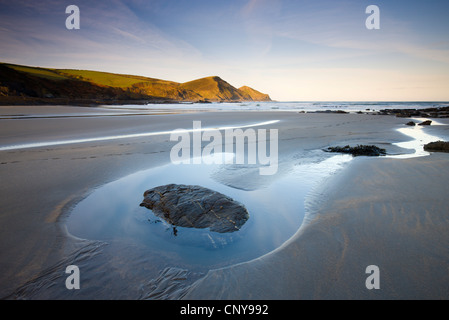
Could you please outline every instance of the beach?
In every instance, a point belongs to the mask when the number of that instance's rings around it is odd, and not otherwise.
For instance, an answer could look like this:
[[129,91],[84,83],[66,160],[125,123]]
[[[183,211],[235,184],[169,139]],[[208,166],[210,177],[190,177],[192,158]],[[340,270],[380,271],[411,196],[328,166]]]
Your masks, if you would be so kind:
[[[322,203],[315,219],[275,252],[250,262],[224,269],[210,271],[207,276],[199,281],[190,288],[184,299],[254,299],[258,300],[289,299],[352,299],[356,300],[371,299],[419,299],[448,299],[448,251],[449,237],[447,233],[448,220],[446,199],[447,191],[444,184],[447,178],[447,156],[433,155],[426,159],[400,160],[358,160],[333,179],[320,193],[326,200]],[[364,284],[369,275],[365,273],[367,266],[378,265],[380,272],[380,290],[368,290]]]
[[[357,157],[318,184],[306,199],[306,218],[295,233],[277,248],[258,257],[223,266],[189,270],[179,256],[163,250],[141,248],[141,244],[119,238],[111,240],[83,239],[68,232],[66,223],[73,208],[95,190],[126,176],[170,164],[170,152],[176,142],[170,141],[170,132],[179,128],[192,129],[193,121],[201,121],[203,128],[217,128],[272,123],[261,127],[279,130],[279,162],[277,174],[270,176],[262,176],[246,167],[233,173],[224,172],[214,180],[239,190],[264,188],[290,174],[295,167],[323,161],[332,156],[321,150],[331,146],[374,144],[386,149],[389,155],[413,154],[413,150],[406,150],[394,144],[412,140],[396,130],[404,127],[408,119],[368,114],[309,113],[269,111],[162,111],[156,106],[153,111],[56,106],[15,107],[0,107],[0,191],[2,195],[0,206],[0,297],[10,299],[303,299],[447,299],[449,283],[449,250],[447,188],[449,158],[447,154],[433,153],[427,156],[406,159]],[[82,274],[82,290],[67,290],[65,268],[69,265],[78,265]],[[365,285],[366,267],[376,265],[380,270],[380,290],[368,290]],[[448,140],[447,119],[437,119],[442,125],[422,129],[430,134]]]

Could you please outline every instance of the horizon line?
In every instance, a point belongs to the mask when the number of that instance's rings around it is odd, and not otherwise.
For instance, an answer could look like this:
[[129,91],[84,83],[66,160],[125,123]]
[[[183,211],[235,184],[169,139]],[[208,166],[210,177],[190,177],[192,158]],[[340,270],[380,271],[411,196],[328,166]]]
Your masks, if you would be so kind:
[[[2,64],[18,66],[34,68],[56,70],[64,70],[85,71],[94,72],[105,73],[123,76],[130,76],[147,78],[182,84],[197,80],[209,78],[217,77],[226,82],[228,82],[218,75],[206,76],[185,82],[179,82],[172,80],[168,80],[160,78],[154,78],[150,76],[141,75],[129,73],[124,73],[107,71],[103,71],[91,69],[65,68],[59,68],[42,66],[38,66],[30,64],[21,64],[9,62],[0,61],[0,64]],[[449,103],[449,100],[350,100],[352,99],[344,100],[279,100],[275,100],[271,99],[271,101],[254,101],[252,102],[265,103],[269,102],[290,103],[318,103],[329,102],[344,103],[355,102],[366,103],[370,102],[387,103],[395,102],[412,103]],[[270,96],[271,98],[271,93],[263,93]],[[238,86],[234,88],[239,89]],[[232,84],[229,85],[233,86]]]

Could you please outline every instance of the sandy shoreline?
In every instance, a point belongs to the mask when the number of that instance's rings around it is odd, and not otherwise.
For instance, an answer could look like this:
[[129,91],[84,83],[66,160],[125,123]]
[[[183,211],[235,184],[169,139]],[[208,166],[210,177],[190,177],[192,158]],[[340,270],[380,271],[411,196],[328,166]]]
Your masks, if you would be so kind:
[[[275,252],[250,262],[212,271],[205,275],[191,275],[180,291],[159,297],[172,298],[181,297],[195,299],[288,299],[447,298],[449,249],[447,207],[444,202],[449,192],[446,187],[448,158],[446,154],[434,154],[428,157],[402,160],[390,159],[357,159],[319,190],[323,200],[312,206],[317,212],[316,219]],[[142,297],[142,278],[128,272],[133,267],[144,269],[148,275],[145,284],[158,277],[161,271],[174,266],[164,263],[168,257],[161,253],[157,264],[142,266],[142,257],[118,256],[108,250],[107,244],[70,238],[64,231],[63,222],[66,211],[94,188],[132,173],[169,162],[169,154],[173,144],[167,135],[148,137],[94,142],[18,150],[0,151],[0,174],[2,178],[0,212],[1,239],[0,244],[0,297],[42,299],[98,298],[115,299],[137,299]],[[201,120],[205,127],[277,120],[281,122],[270,127],[279,129],[279,175],[284,175],[309,152],[338,144],[381,144],[390,154],[402,151],[390,143],[408,141],[407,137],[395,131],[406,120],[389,116],[279,113],[275,112],[215,112],[170,115],[48,119],[0,119],[0,145],[123,134],[191,128],[193,120]],[[64,288],[65,275],[61,269],[66,263],[79,263],[90,275],[88,289],[73,293]],[[371,292],[365,288],[365,267],[377,263],[381,270],[381,290]],[[428,128],[430,133],[449,136],[444,126]],[[246,182],[235,179],[227,183],[243,188]],[[111,265],[99,267],[94,261],[109,260]],[[129,285],[129,292],[117,291]],[[126,261],[133,261],[130,266],[125,267]],[[19,115],[27,112],[16,109]]]

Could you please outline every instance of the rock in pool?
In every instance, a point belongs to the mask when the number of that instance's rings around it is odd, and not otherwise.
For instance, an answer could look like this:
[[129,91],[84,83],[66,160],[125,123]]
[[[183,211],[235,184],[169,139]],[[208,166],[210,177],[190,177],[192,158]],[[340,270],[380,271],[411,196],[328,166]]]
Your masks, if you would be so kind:
[[344,147],[330,147],[324,150],[324,151],[328,152],[341,153],[350,154],[354,156],[354,157],[359,156],[381,156],[386,155],[386,150],[373,145],[359,145],[355,147],[351,147],[348,145]]
[[419,124],[421,126],[430,126],[432,123],[432,121],[428,120],[426,121],[425,121]]
[[210,228],[210,231],[221,233],[229,233],[237,231],[242,227],[249,218],[248,211],[243,205],[227,196],[215,191],[199,186],[170,184],[153,188],[144,192],[144,200],[140,205],[152,210],[155,215],[163,219],[173,226],[203,229]]

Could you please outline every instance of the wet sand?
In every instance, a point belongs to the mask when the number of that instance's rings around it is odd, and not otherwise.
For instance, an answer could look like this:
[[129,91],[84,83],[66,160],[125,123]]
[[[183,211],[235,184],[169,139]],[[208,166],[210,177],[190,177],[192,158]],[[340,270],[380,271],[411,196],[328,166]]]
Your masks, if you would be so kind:
[[[357,159],[318,191],[324,201],[316,205],[316,215],[312,222],[276,251],[253,261],[223,269],[211,271],[188,290],[185,299],[403,299],[449,299],[449,210],[447,199],[449,190],[445,184],[449,176],[448,170],[449,160],[447,155],[433,155],[425,158],[403,160],[381,159]],[[378,265],[380,272],[380,290],[367,290],[365,282],[370,275],[365,273],[367,266]]]
[[[449,277],[448,226],[446,199],[449,191],[446,186],[449,157],[444,153],[413,159],[358,159],[319,188],[308,206],[316,214],[311,222],[299,230],[297,234],[276,251],[253,261],[200,274],[190,273],[166,262],[177,260],[163,252],[149,265],[145,257],[133,257],[131,247],[135,244],[121,243],[123,250],[114,253],[106,243],[73,238],[65,231],[64,220],[72,207],[95,188],[135,172],[168,163],[170,150],[175,143],[169,141],[169,134],[156,136],[93,142],[46,147],[0,151],[1,200],[0,205],[0,297],[39,299],[128,299],[151,298],[238,299],[425,298],[448,298]],[[261,185],[288,173],[292,166],[307,160],[309,153],[332,145],[355,144],[379,144],[392,154],[405,151],[390,144],[411,140],[394,130],[404,125],[406,120],[389,116],[321,114],[302,114],[279,112],[207,112],[171,115],[79,117],[26,119],[0,119],[0,146],[33,142],[149,132],[192,128],[192,121],[202,120],[204,126],[223,126],[277,120],[282,121],[264,128],[279,128],[279,173],[269,179],[254,175],[241,179],[238,175],[222,177],[228,185],[244,189],[256,181]],[[83,271],[83,290],[71,291],[65,289],[65,267],[69,264],[78,264]],[[365,267],[372,264],[379,265],[381,273],[381,290],[370,291],[365,288]],[[449,137],[447,129],[443,126],[428,128],[431,133]],[[186,280],[178,284],[169,278],[178,279],[181,272]],[[50,114],[68,112],[63,106]],[[17,115],[30,112],[17,107]]]

